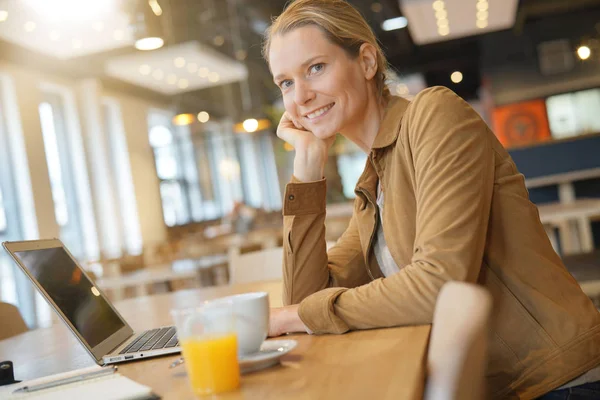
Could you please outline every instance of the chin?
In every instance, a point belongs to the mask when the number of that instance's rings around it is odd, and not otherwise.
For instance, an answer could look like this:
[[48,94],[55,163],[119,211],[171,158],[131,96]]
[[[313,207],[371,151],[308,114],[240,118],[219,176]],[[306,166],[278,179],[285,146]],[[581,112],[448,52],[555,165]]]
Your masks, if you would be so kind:
[[337,130],[331,130],[319,129],[312,132],[318,138],[323,140],[328,139],[336,135],[337,134]]

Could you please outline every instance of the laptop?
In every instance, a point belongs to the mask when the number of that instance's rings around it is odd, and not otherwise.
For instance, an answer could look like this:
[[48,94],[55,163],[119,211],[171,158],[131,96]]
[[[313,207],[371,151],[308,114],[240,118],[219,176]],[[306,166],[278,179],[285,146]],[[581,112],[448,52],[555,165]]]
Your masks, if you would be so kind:
[[119,313],[99,288],[95,286],[87,274],[59,239],[10,242],[4,242],[3,246],[77,338],[99,365],[103,365],[138,359],[181,352],[174,326],[167,326],[136,333]]

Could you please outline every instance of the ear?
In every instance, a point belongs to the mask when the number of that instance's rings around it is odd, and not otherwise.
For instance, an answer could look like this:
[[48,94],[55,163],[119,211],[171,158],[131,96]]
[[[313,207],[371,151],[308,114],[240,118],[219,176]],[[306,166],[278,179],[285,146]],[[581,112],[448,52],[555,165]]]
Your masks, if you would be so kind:
[[375,75],[377,71],[378,67],[377,62],[377,50],[372,44],[368,43],[363,43],[360,48],[359,53],[359,58],[363,74],[367,80],[371,80]]

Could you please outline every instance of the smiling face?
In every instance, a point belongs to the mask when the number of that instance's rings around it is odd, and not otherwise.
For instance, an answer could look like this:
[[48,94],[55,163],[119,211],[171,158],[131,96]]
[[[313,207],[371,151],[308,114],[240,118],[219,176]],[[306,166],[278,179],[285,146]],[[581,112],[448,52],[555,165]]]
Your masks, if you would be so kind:
[[281,90],[286,111],[298,123],[319,138],[324,139],[331,137],[362,117],[369,96],[373,91],[372,79],[376,71],[371,61],[376,62],[370,54],[374,52],[367,48],[366,61],[364,44],[358,57],[352,58],[344,49],[328,40],[319,27],[308,25],[273,37],[269,49],[269,63],[275,82]]

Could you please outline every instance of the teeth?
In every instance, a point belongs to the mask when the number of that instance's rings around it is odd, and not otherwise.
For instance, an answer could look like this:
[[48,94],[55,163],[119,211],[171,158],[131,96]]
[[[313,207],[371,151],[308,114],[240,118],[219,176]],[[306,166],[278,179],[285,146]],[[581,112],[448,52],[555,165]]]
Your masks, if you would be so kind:
[[324,107],[318,110],[307,115],[308,118],[311,119],[315,118],[321,115],[333,107],[333,103],[329,105]]

